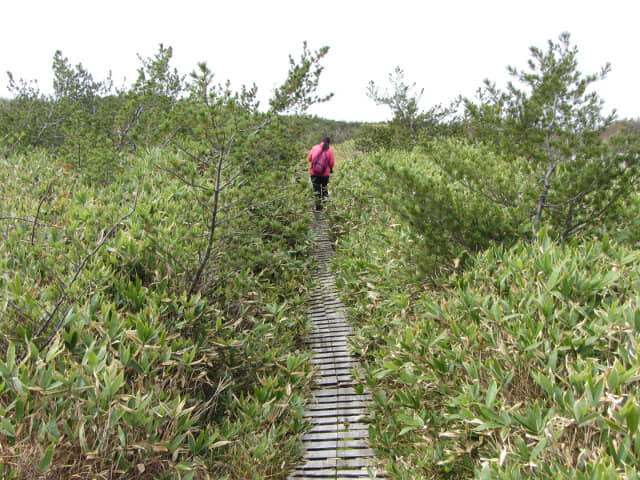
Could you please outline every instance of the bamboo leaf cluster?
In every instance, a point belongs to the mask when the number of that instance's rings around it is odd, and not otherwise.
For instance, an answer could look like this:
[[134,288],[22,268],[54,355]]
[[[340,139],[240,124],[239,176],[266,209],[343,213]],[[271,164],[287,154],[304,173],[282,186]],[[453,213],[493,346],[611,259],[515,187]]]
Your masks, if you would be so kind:
[[[502,185],[509,196],[486,199],[505,179],[494,178],[474,199],[458,182],[439,180],[445,175],[438,166],[456,163],[459,174],[470,175],[475,155],[488,159],[482,169],[502,165],[500,157],[492,157],[482,148],[444,140],[433,142],[427,153],[389,152],[370,157],[344,147],[347,170],[334,196],[333,229],[337,247],[334,270],[357,332],[352,345],[366,369],[362,387],[371,388],[375,405],[369,435],[392,478],[636,478],[640,463],[640,444],[637,439],[639,400],[637,393],[639,320],[638,307],[638,247],[624,235],[612,240],[618,229],[600,229],[597,235],[557,243],[552,233],[543,227],[534,241],[520,238],[506,208],[522,194],[517,185]],[[446,221],[442,209],[431,213],[422,194],[433,188],[455,215]],[[455,247],[454,232],[471,239],[473,221],[483,244],[474,249]],[[500,225],[509,225],[510,240],[486,236]],[[395,179],[399,171],[415,179],[405,188]],[[630,218],[637,214],[637,191],[627,204]],[[434,235],[450,243],[447,249],[428,243]],[[481,231],[484,220],[495,227]]]

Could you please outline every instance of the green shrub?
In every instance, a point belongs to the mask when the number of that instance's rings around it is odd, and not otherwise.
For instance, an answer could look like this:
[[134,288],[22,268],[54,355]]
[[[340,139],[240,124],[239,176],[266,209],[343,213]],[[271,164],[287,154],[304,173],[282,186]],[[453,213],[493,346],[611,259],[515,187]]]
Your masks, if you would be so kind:
[[[386,190],[390,199],[404,198],[407,211],[426,201],[406,194],[411,189],[394,189],[387,171],[422,172],[417,178],[442,174],[433,163],[451,164],[443,153],[472,156],[483,151],[450,143],[435,143],[427,154],[388,154],[368,159],[343,149],[343,161],[332,191],[334,203],[330,210],[337,247],[334,269],[357,331],[352,345],[365,365],[365,385],[373,391],[375,416],[368,433],[392,478],[474,477],[479,478],[634,478],[640,466],[640,443],[637,439],[640,398],[637,393],[638,366],[637,341],[640,331],[638,307],[640,282],[639,255],[633,245],[616,243],[602,226],[600,238],[574,239],[558,246],[545,229],[534,239],[517,240],[517,232],[494,240],[481,236],[485,243],[467,251],[465,258],[415,242],[422,235],[434,235],[413,223],[395,205],[370,192]],[[475,215],[490,218],[495,226],[509,225],[488,205],[483,213],[480,199],[456,205],[456,184],[447,184],[450,209],[460,212],[458,222],[463,223]],[[420,269],[430,255],[439,274],[424,277]],[[494,168],[488,155],[485,164],[456,162],[461,171],[476,164],[479,170]]]
[[[207,272],[208,294],[185,295],[201,232],[186,184],[155,166],[160,160],[171,162],[172,153],[155,151],[143,157],[131,157],[115,182],[89,185],[62,160],[44,155],[18,156],[0,163],[0,197],[3,202],[0,250],[0,460],[3,476],[45,473],[64,477],[110,475],[114,478],[134,478],[145,472],[159,478],[282,478],[298,458],[297,435],[304,431],[303,404],[311,378],[308,356],[301,348],[306,326],[305,300],[309,281],[309,215],[306,208],[308,191],[297,176],[279,190],[283,197],[271,203],[269,211],[252,211],[227,221],[221,229],[216,261],[225,266]],[[270,195],[264,176],[248,177],[242,188],[229,189],[229,202]]]

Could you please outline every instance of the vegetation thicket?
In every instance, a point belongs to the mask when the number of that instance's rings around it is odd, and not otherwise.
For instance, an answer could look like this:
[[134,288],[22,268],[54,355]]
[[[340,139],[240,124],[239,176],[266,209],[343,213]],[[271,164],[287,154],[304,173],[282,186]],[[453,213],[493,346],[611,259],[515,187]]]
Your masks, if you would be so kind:
[[171,67],[172,49],[161,45],[155,56],[142,59],[137,81],[129,89],[113,90],[109,80],[95,81],[81,64],[74,66],[58,51],[53,59],[54,94],[42,95],[34,82],[10,79],[14,98],[1,104],[0,225],[0,476],[6,478],[283,478],[300,456],[297,437],[304,429],[302,415],[311,375],[302,339],[306,329],[305,302],[310,280],[308,193],[300,163],[305,148],[296,141],[303,131],[297,118],[312,104],[327,99],[316,94],[326,48],[311,52],[305,43],[300,59],[291,58],[288,79],[275,91],[267,109],[259,110],[255,86],[233,90],[228,82],[219,85],[205,63],[186,78]]
[[392,121],[378,124],[331,122],[307,115],[308,107],[332,96],[317,94],[326,47],[290,58],[288,77],[265,106],[258,105],[256,85],[237,88],[218,80],[204,62],[186,77],[171,66],[172,49],[161,44],[155,55],[143,58],[134,84],[116,89],[110,79],[97,80],[80,64],[74,65],[59,51],[53,58],[54,83],[51,95],[9,73],[12,98],[0,101],[0,474],[4,478],[284,478],[300,457],[298,437],[307,428],[302,416],[313,373],[302,341],[307,329],[305,300],[310,287],[310,196],[303,157],[321,134],[332,134],[338,158],[327,214],[337,246],[333,268],[356,329],[353,347],[365,366],[364,384],[375,397],[369,435],[391,478],[540,478],[583,479],[638,478],[640,459],[639,333],[640,137],[638,122],[604,114],[593,84],[607,74],[582,75],[568,33],[543,48],[532,47],[527,69],[509,68],[512,80],[503,90],[488,80],[475,99],[460,98],[450,105],[420,111],[421,89],[407,82],[399,66],[389,77],[389,89],[370,82],[367,93],[373,101],[392,110]]
[[477,100],[461,99],[458,112],[443,119],[442,133],[430,128],[415,128],[422,113],[416,107],[417,89],[400,80],[386,93],[370,87],[373,99],[396,110],[391,125],[375,127],[393,138],[362,134],[339,149],[340,175],[335,176],[331,209],[327,210],[337,246],[334,269],[357,332],[352,344],[365,366],[364,385],[374,392],[374,417],[368,435],[392,478],[543,478],[588,479],[637,478],[640,467],[638,360],[640,272],[638,247],[640,198],[637,187],[640,159],[637,121],[615,122],[613,115],[603,115],[601,102],[591,87],[599,76],[582,74],[577,70],[576,51],[565,33],[545,49],[532,48],[527,71],[510,68],[513,80],[503,91],[488,81]]

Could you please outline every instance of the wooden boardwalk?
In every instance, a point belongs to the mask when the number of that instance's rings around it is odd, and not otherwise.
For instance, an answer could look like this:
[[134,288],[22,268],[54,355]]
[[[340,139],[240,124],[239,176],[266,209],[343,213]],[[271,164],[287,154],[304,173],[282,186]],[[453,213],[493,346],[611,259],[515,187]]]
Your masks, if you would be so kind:
[[291,480],[311,479],[316,480],[376,479],[387,478],[368,444],[368,428],[366,423],[367,405],[372,400],[368,392],[356,393],[354,375],[358,375],[357,366],[349,351],[346,338],[352,334],[352,329],[345,316],[344,307],[338,297],[333,277],[328,268],[333,251],[321,213],[314,212],[315,219],[313,228],[316,235],[314,255],[319,265],[314,277],[317,282],[316,293],[311,296],[310,316],[313,326],[307,342],[313,349],[312,362],[317,369],[313,402],[308,407],[305,416],[312,427],[303,437],[305,451],[304,460],[287,478]]

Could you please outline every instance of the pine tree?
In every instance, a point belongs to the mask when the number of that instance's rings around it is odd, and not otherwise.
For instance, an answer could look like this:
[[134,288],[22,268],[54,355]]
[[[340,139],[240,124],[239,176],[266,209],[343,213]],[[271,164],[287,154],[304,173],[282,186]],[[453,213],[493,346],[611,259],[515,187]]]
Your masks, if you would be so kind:
[[603,114],[603,101],[592,88],[593,83],[606,77],[610,70],[610,64],[605,65],[599,73],[584,75],[578,70],[578,48],[571,45],[569,33],[562,33],[557,42],[549,40],[546,51],[532,46],[527,69],[507,68],[512,78],[504,92],[488,81],[480,92],[480,101],[478,105],[466,99],[466,113],[472,137],[491,144],[508,157],[525,157],[528,165],[529,185],[523,186],[523,194],[532,203],[533,227],[536,233],[546,224],[556,231],[561,240],[600,218],[632,184],[637,176],[637,163],[621,162],[617,152],[610,152],[603,138],[604,131],[614,121],[615,113]]

